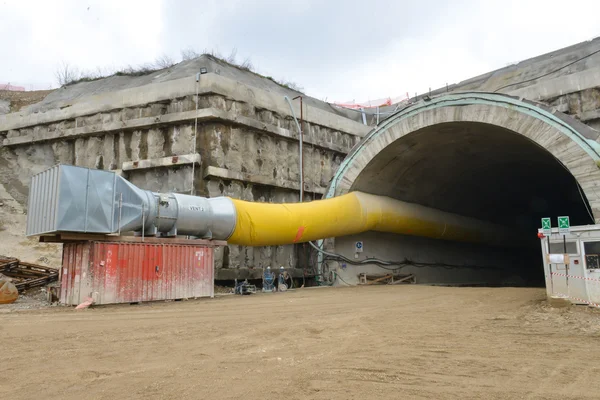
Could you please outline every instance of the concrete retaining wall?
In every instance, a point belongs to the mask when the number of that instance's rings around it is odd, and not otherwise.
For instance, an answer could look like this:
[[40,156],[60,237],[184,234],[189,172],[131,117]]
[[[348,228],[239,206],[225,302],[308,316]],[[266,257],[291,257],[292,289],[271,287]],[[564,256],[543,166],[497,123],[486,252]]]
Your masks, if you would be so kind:
[[[97,95],[41,112],[22,112],[0,116],[0,178],[11,195],[22,204],[26,204],[30,176],[58,163],[118,171],[140,188],[163,192],[174,191],[213,197],[222,195],[252,201],[281,202],[295,202],[299,200],[299,157],[298,134],[286,103],[280,93],[243,85],[219,74],[202,75],[197,112],[195,97],[196,83],[193,77]],[[325,109],[329,106],[313,107],[319,101],[311,98],[304,111],[306,119],[304,156],[306,200],[320,198],[345,155],[370,128]],[[255,248],[231,246],[219,251],[216,256],[217,280],[260,276],[260,268],[267,266],[293,268],[298,267],[294,246]],[[196,118],[198,126],[194,145]],[[290,98],[298,93],[289,91]]]
[[600,52],[600,37],[590,41],[584,42],[548,53],[465,81],[450,87],[451,91],[496,91],[531,100],[545,103],[566,114],[570,115],[596,129],[600,129]]

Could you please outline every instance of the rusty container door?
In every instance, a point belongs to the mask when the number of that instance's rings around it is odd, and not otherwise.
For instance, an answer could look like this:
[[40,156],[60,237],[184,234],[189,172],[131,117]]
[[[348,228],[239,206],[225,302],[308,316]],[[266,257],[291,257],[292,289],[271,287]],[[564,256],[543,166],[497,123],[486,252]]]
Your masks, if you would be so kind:
[[60,299],[60,303],[70,305],[78,305],[91,293],[80,295],[81,279],[89,280],[90,270],[89,271],[91,242],[77,242],[75,243],[65,243],[63,246],[63,256],[62,267],[60,275],[61,282]]
[[63,277],[61,281],[61,303],[74,305],[80,303],[91,296],[95,304],[111,304],[204,297],[214,297],[213,246],[206,245],[106,242],[86,242],[82,244],[69,243],[64,245],[63,256]]

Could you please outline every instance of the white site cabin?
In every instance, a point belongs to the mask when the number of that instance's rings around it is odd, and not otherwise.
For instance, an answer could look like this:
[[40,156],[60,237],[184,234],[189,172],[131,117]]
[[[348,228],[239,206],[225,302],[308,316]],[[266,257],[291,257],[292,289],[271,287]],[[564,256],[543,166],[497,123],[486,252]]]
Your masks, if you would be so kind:
[[568,233],[564,229],[559,232],[559,228],[551,228],[551,232],[547,229],[539,229],[539,236],[544,235],[540,238],[544,267],[547,297],[566,297],[574,304],[585,304],[600,307],[600,225],[571,226]]

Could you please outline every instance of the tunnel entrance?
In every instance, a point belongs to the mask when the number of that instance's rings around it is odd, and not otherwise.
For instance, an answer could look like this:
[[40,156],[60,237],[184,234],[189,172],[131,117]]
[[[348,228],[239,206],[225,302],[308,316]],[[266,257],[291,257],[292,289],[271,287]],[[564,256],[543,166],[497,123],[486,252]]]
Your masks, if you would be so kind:
[[[522,233],[531,237],[525,246],[505,250],[514,253],[517,262],[507,266],[522,278],[528,285],[544,285],[539,240],[535,237],[542,217],[564,215],[569,215],[574,226],[594,223],[587,201],[574,177],[553,155],[536,143],[521,135],[499,126],[473,122],[450,122],[431,126],[411,133],[393,142],[372,159],[355,180],[352,189],[393,198],[508,226],[515,230],[515,241]],[[467,253],[474,248],[461,244],[462,250]],[[480,246],[470,244],[480,251],[487,251]],[[493,249],[487,249],[491,256]]]
[[[327,193],[327,198],[355,190],[388,197],[509,227],[515,234],[515,246],[483,245],[453,242],[422,237],[383,234],[375,232],[335,239],[335,250],[341,254],[359,259],[376,258],[383,260],[409,260],[415,264],[404,269],[421,276],[420,283],[512,285],[543,285],[544,281],[540,243],[537,233],[542,217],[552,217],[555,227],[557,216],[569,215],[573,226],[597,223],[600,212],[600,196],[596,186],[600,179],[600,133],[567,116],[548,109],[545,105],[494,93],[466,92],[445,95],[410,105],[384,121],[353,149],[337,172]],[[346,278],[351,280],[362,266],[347,266]],[[354,241],[364,241],[364,252],[359,255],[353,253]],[[417,263],[442,267],[415,268]],[[368,272],[379,271],[376,266]]]

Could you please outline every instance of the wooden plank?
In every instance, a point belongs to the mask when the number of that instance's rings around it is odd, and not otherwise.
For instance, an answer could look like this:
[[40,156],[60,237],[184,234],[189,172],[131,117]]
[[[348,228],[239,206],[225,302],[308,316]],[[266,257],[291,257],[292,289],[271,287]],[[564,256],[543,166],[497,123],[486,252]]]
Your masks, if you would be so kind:
[[210,247],[224,246],[227,245],[227,241],[198,239],[170,238],[147,237],[143,238],[135,236],[122,236],[100,235],[69,233],[59,233],[56,237],[57,242],[90,241],[115,242],[147,243],[162,244],[173,244],[200,245]]
[[391,284],[393,285],[398,284],[404,282],[408,280],[414,280],[414,275],[410,275],[408,276],[407,276],[398,280],[393,281]]
[[43,273],[53,273],[57,270],[56,269],[35,264],[20,261],[18,262],[20,270],[27,270],[34,271],[38,273],[42,272]]
[[39,242],[42,243],[62,243],[62,242],[59,237],[55,236],[57,235],[53,235],[51,236],[39,236]]
[[60,233],[55,235],[50,235],[40,236],[40,242],[49,243],[59,243],[77,241],[102,240],[107,237],[109,237],[108,235],[98,234],[76,233]]
[[11,260],[4,260],[0,261],[0,272],[8,270],[18,266],[19,261],[15,259]]
[[42,286],[42,285],[50,283],[57,280],[58,278],[58,272],[56,275],[50,276],[42,277],[35,279],[25,281],[15,284],[18,290],[25,290],[33,287]]
[[25,290],[34,287],[43,285],[58,280],[59,271],[54,269],[35,264],[22,262],[17,259],[10,259],[6,260],[1,260],[0,272],[10,278],[14,279],[13,282],[19,291]]
[[374,280],[368,282],[367,285],[370,285],[375,283],[380,282],[384,280],[392,278],[393,276],[392,274],[388,274],[388,275],[383,276]]

